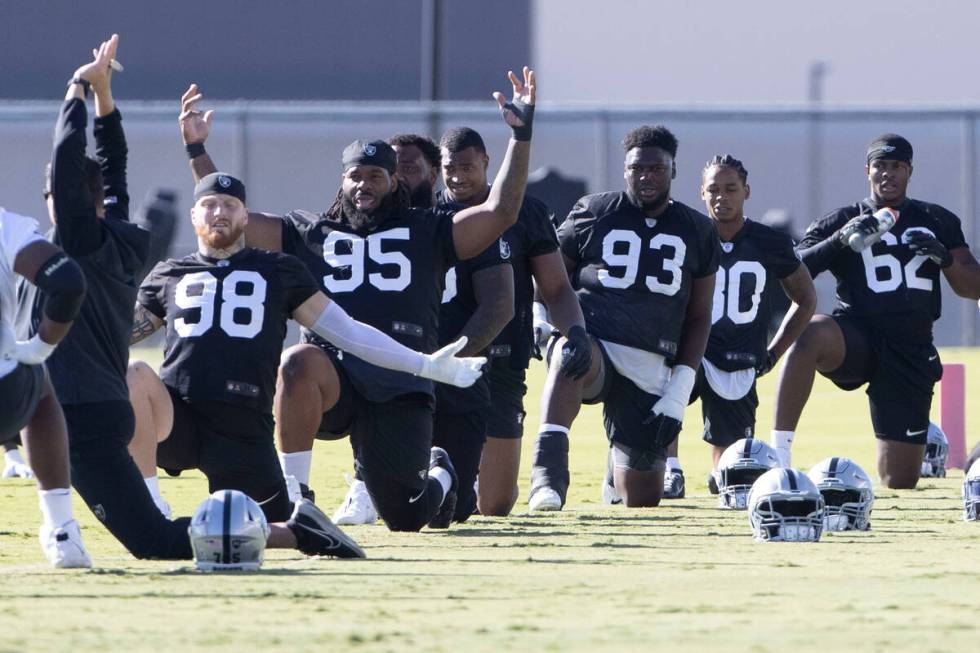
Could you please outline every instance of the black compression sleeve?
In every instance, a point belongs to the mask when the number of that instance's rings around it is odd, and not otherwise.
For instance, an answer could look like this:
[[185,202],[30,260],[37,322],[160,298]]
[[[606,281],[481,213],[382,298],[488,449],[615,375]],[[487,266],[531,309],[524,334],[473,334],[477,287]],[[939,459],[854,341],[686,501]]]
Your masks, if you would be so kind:
[[63,252],[58,252],[42,265],[33,282],[45,294],[44,312],[47,317],[56,322],[64,323],[73,321],[78,314],[85,298],[86,282],[81,268]]
[[828,269],[835,259],[843,250],[843,246],[840,241],[836,236],[832,236],[810,247],[799,250],[802,260],[807,267],[811,276],[815,278],[819,274]]

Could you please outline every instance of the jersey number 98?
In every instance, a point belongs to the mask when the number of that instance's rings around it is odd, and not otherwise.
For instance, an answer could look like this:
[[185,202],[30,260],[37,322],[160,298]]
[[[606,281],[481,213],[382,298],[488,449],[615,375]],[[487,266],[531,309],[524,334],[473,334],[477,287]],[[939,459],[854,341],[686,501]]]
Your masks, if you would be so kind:
[[[214,326],[216,304],[220,301],[219,326],[228,336],[240,338],[253,338],[262,330],[267,282],[257,271],[235,270],[220,281],[209,272],[199,272],[183,276],[175,288],[175,304],[182,309],[201,309],[198,322],[189,323],[182,316],[174,320],[174,327],[181,338],[200,337]],[[246,321],[236,323],[235,317]],[[246,294],[242,291],[248,288],[252,290]]]

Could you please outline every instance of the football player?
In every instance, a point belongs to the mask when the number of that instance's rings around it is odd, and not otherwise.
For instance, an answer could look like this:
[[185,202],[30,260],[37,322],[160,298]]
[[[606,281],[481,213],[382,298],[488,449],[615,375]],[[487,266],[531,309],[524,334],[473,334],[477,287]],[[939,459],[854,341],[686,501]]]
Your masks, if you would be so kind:
[[641,126],[629,132],[624,140],[626,191],[599,193],[581,198],[558,231],[563,258],[579,297],[594,352],[589,369],[579,377],[561,374],[561,366],[569,357],[568,343],[576,334],[551,342],[549,372],[542,400],[542,418],[534,458],[529,506],[533,510],[561,510],[568,487],[568,432],[582,402],[603,404],[615,489],[627,507],[658,505],[663,491],[666,448],[678,435],[708,338],[719,249],[718,235],[710,218],[670,198],[671,181],[676,175],[677,138],[664,126]]
[[[866,384],[872,423],[878,446],[878,474],[888,488],[913,488],[918,481],[928,429],[933,387],[942,375],[942,365],[932,339],[933,322],[940,317],[940,271],[956,294],[973,299],[980,297],[980,268],[965,240],[959,218],[941,206],[907,197],[914,151],[908,140],[896,134],[884,134],[868,144],[865,169],[871,196],[852,205],[839,208],[811,224],[798,248],[813,277],[828,269],[836,278],[838,303],[833,315],[815,315],[787,355],[778,385],[772,442],[788,466],[796,427],[811,390],[817,370],[844,390],[854,390]],[[884,222],[884,207],[897,214],[897,223]]]
[[[559,254],[552,214],[545,204],[526,194],[516,224],[506,231],[500,243],[499,254],[512,265],[514,293],[512,315],[490,346],[491,365],[488,373],[489,403],[484,402],[482,425],[487,437],[469,435],[455,436],[483,445],[468,448],[479,464],[478,505],[480,514],[502,516],[508,515],[517,500],[521,439],[523,434],[525,377],[533,347],[532,304],[535,285],[562,333],[575,332],[563,373],[580,374],[587,370],[592,351],[584,332],[584,319]],[[491,190],[488,181],[489,157],[482,137],[473,129],[462,127],[449,130],[440,141],[444,190],[439,195],[440,202],[474,206],[484,201]]]
[[[500,92],[494,95],[513,134],[494,188],[484,203],[456,213],[411,208],[408,187],[396,178],[396,154],[385,141],[353,142],[343,153],[341,187],[332,206],[324,214],[296,210],[285,215],[251,214],[245,238],[250,245],[297,255],[309,267],[323,290],[352,316],[391,335],[398,341],[426,352],[435,350],[437,335],[436,322],[445,272],[458,260],[472,258],[490,246],[516,219],[526,183],[535,90],[534,73],[525,67],[522,80],[510,72],[514,95],[509,103]],[[359,357],[333,348],[313,334],[305,333],[306,343],[287,350],[280,369],[275,411],[285,472],[307,485],[314,437],[334,439],[350,433],[358,473],[365,483],[382,519],[393,530],[418,530],[435,518],[442,524],[454,512],[455,474],[446,452],[432,447],[432,382],[408,374],[378,368]],[[198,88],[193,85],[183,97],[182,132],[196,178],[216,170],[204,148],[213,114],[197,112]]]
[[[38,482],[39,502],[43,518],[39,536],[43,553],[55,567],[91,567],[91,561],[82,542],[78,523],[74,520],[71,501],[67,435],[63,414],[43,364],[66,334],[77,316],[85,295],[85,278],[79,266],[64,254],[62,249],[44,239],[38,232],[36,220],[8,212],[0,207],[0,442],[7,444],[14,440],[22,428],[31,466]],[[13,329],[16,310],[16,274],[43,291],[47,297],[36,334],[28,340],[16,342]]]
[[[758,404],[755,379],[770,370],[805,328],[815,309],[816,292],[806,267],[801,264],[788,235],[744,216],[744,204],[750,194],[747,171],[741,161],[729,155],[718,155],[708,162],[702,173],[701,196],[718,232],[721,252],[715,283],[709,340],[692,398],[700,397],[704,427],[703,439],[711,445],[713,471],[727,447],[739,439],[754,437],[756,411]],[[677,456],[677,440],[668,447],[667,471],[664,480],[664,498],[684,497],[684,477]],[[767,343],[773,297],[781,292],[792,302],[772,340]],[[714,470],[708,482],[712,493],[717,493],[717,481]]]

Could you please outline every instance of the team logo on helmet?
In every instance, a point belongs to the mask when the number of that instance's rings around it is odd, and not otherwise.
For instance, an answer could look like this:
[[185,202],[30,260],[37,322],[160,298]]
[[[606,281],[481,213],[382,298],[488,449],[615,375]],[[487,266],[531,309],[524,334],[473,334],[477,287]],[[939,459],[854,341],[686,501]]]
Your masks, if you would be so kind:
[[363,147],[363,153],[367,156],[374,156],[377,151],[376,145],[368,144]]
[[896,147],[888,145],[884,145],[879,148],[882,152],[886,153],[890,153],[896,151]]
[[228,188],[232,185],[232,181],[228,176],[220,175],[217,180],[219,185],[223,188]]

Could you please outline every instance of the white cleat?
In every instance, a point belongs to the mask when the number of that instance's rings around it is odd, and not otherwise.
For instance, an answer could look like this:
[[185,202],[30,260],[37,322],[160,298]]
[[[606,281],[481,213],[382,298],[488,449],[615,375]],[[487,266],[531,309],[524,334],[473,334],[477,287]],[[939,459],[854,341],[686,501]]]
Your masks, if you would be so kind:
[[338,525],[365,524],[374,524],[378,519],[377,511],[363,481],[356,479],[349,479],[349,490],[343,502],[333,515],[332,521]]
[[172,509],[169,503],[161,496],[157,497],[153,497],[154,503],[163,516],[167,519],[171,519],[172,515]]
[[543,486],[534,490],[529,498],[528,503],[530,511],[560,511],[562,508],[562,503],[560,495],[550,487]]
[[49,529],[42,524],[39,534],[42,550],[53,567],[58,568],[90,568],[92,564],[91,559],[82,542],[79,526],[76,520],[72,520],[57,528]]
[[603,504],[610,505],[617,505],[622,503],[622,499],[618,493],[613,483],[607,477],[602,484],[601,500]]
[[2,478],[19,478],[30,479],[34,478],[33,470],[25,463],[17,462],[8,460],[6,463],[2,473]]

